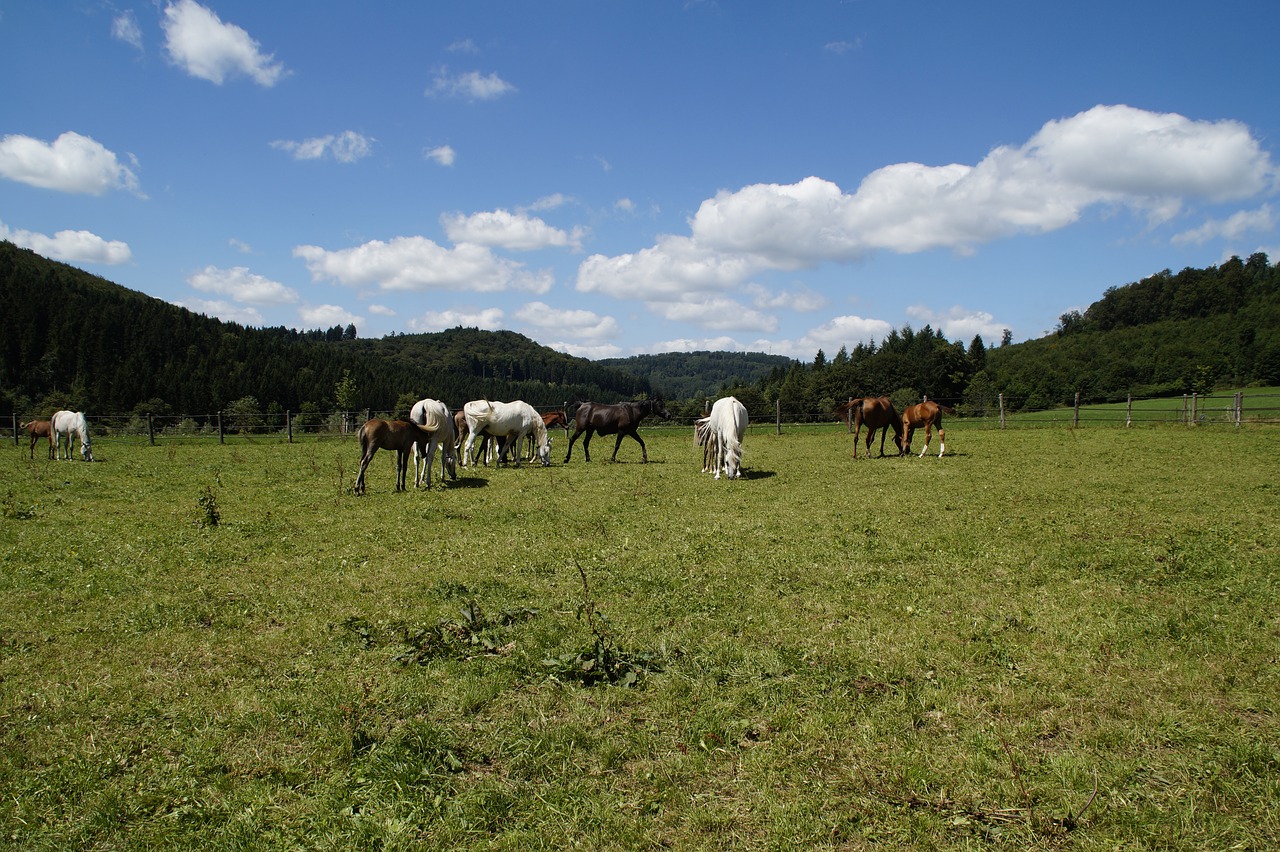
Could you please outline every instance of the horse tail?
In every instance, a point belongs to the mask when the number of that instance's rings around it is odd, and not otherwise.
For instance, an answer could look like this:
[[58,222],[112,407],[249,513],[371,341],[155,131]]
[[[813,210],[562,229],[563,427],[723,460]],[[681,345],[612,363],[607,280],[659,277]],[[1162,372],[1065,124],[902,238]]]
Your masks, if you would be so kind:
[[955,411],[953,407],[948,406],[941,403],[937,403],[939,409],[944,412],[948,414],[954,415]]

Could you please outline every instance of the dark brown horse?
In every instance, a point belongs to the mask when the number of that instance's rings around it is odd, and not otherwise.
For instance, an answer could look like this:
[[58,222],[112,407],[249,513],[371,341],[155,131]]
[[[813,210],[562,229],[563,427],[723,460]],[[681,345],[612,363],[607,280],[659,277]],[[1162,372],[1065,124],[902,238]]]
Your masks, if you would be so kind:
[[378,449],[396,450],[397,455],[397,474],[396,491],[406,491],[407,468],[415,443],[423,453],[431,441],[434,433],[409,420],[386,420],[374,417],[361,426],[358,436],[361,450],[361,458],[354,493],[361,496],[365,491],[365,477],[367,468]]
[[857,398],[847,404],[847,414],[851,417],[855,435],[854,444],[854,458],[857,459],[857,448],[861,430],[864,425],[868,427],[866,442],[866,456],[870,458],[870,450],[876,430],[880,430],[881,436],[879,456],[884,457],[884,445],[888,429],[892,428],[895,433],[895,442],[901,455],[902,445],[902,421],[888,396]]
[[618,434],[611,461],[616,461],[616,456],[624,437],[629,435],[641,445],[643,461],[647,463],[647,449],[637,430],[643,418],[652,414],[666,420],[670,417],[663,399],[657,398],[613,404],[586,402],[580,403],[575,413],[575,430],[569,440],[565,463],[569,461],[573,445],[579,436],[583,436],[583,451],[586,461],[590,462],[589,445],[592,436],[597,433],[603,436]]
[[30,458],[34,459],[34,448],[41,437],[46,438],[48,442],[48,455],[51,460],[55,455],[55,447],[51,421],[47,420],[34,420],[19,425],[28,431],[30,438]]
[[932,430],[936,428],[940,441],[939,459],[945,451],[945,433],[942,427],[942,413],[954,414],[954,409],[929,400],[920,403],[906,408],[902,416],[902,428],[905,432],[905,437],[900,444],[902,453],[909,453],[912,436],[915,429],[924,426],[926,435],[924,447],[920,455],[922,458],[927,452]]

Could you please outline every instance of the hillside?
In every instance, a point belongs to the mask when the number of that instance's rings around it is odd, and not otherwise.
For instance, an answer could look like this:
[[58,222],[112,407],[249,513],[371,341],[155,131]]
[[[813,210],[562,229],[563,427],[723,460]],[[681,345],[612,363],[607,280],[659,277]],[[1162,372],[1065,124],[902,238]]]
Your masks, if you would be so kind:
[[753,384],[779,369],[786,369],[793,363],[791,358],[760,353],[698,351],[639,355],[624,358],[602,359],[596,363],[649,379],[653,387],[662,389],[669,398],[682,400],[715,397],[721,389],[727,386]]
[[253,329],[191,312],[0,240],[0,312],[6,328],[0,343],[0,405],[5,415],[49,408],[48,402],[105,413],[127,412],[144,403],[153,411],[209,413],[250,395],[264,408],[329,410],[335,406],[335,386],[348,374],[356,390],[353,408],[391,409],[402,395],[437,397],[455,405],[472,398],[523,399],[541,408],[581,399],[613,401],[651,392],[645,379],[546,348],[518,334],[459,328],[433,334],[397,335],[377,340],[341,339],[344,335],[279,328]]

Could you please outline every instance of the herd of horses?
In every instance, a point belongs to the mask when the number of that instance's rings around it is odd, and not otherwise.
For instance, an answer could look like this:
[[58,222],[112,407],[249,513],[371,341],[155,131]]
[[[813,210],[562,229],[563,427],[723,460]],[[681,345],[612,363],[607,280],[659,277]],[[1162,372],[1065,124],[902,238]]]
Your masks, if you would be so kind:
[[[430,489],[435,455],[441,456],[441,478],[457,479],[457,467],[510,460],[518,468],[523,460],[537,460],[542,466],[550,466],[551,428],[562,428],[569,442],[563,462],[569,463],[575,442],[581,437],[583,455],[589,463],[591,437],[617,435],[611,461],[615,461],[624,438],[630,436],[640,445],[643,462],[648,462],[647,448],[637,429],[645,417],[671,418],[661,397],[613,404],[580,402],[572,418],[563,410],[541,413],[527,403],[473,400],[453,414],[442,401],[426,398],[415,403],[408,418],[367,420],[359,429],[360,463],[354,491],[363,495],[367,469],[378,449],[396,452],[396,491],[407,490],[408,463],[413,460],[415,489],[424,483]],[[920,456],[927,454],[934,429],[939,434],[939,458],[946,452],[942,413],[954,414],[953,409],[930,400],[908,407],[899,415],[888,396],[852,398],[833,412],[854,432],[854,455],[857,459],[862,429],[866,426],[865,455],[869,458],[876,430],[880,430],[880,454],[883,458],[887,433],[892,428],[899,455],[909,454],[914,431],[923,427],[926,436]],[[717,400],[708,415],[694,422],[695,441],[703,450],[703,472],[713,472],[715,479],[741,477],[742,445],[748,423],[747,409],[731,395]],[[21,424],[30,434],[30,457],[41,437],[49,440],[49,459],[71,459],[74,442],[79,439],[81,459],[92,462],[91,436],[84,413],[61,410],[47,420],[35,420]]]

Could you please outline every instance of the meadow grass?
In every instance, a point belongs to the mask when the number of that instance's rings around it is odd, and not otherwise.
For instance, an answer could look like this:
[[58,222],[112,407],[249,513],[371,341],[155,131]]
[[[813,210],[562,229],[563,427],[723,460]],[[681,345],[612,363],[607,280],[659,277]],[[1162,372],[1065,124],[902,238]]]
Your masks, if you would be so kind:
[[95,441],[95,463],[30,461],[21,447],[4,453],[0,510],[0,847],[17,849],[682,848],[1273,848],[1280,843],[1278,491],[1274,427],[978,430],[949,419],[947,457],[855,459],[842,428],[751,428],[741,481],[712,481],[688,430],[645,430],[651,463],[630,440],[610,465],[611,439],[564,466],[562,438],[549,468],[481,468],[431,492],[395,493],[392,456],[377,454],[364,498],[350,494],[358,453],[351,441],[137,443]]

